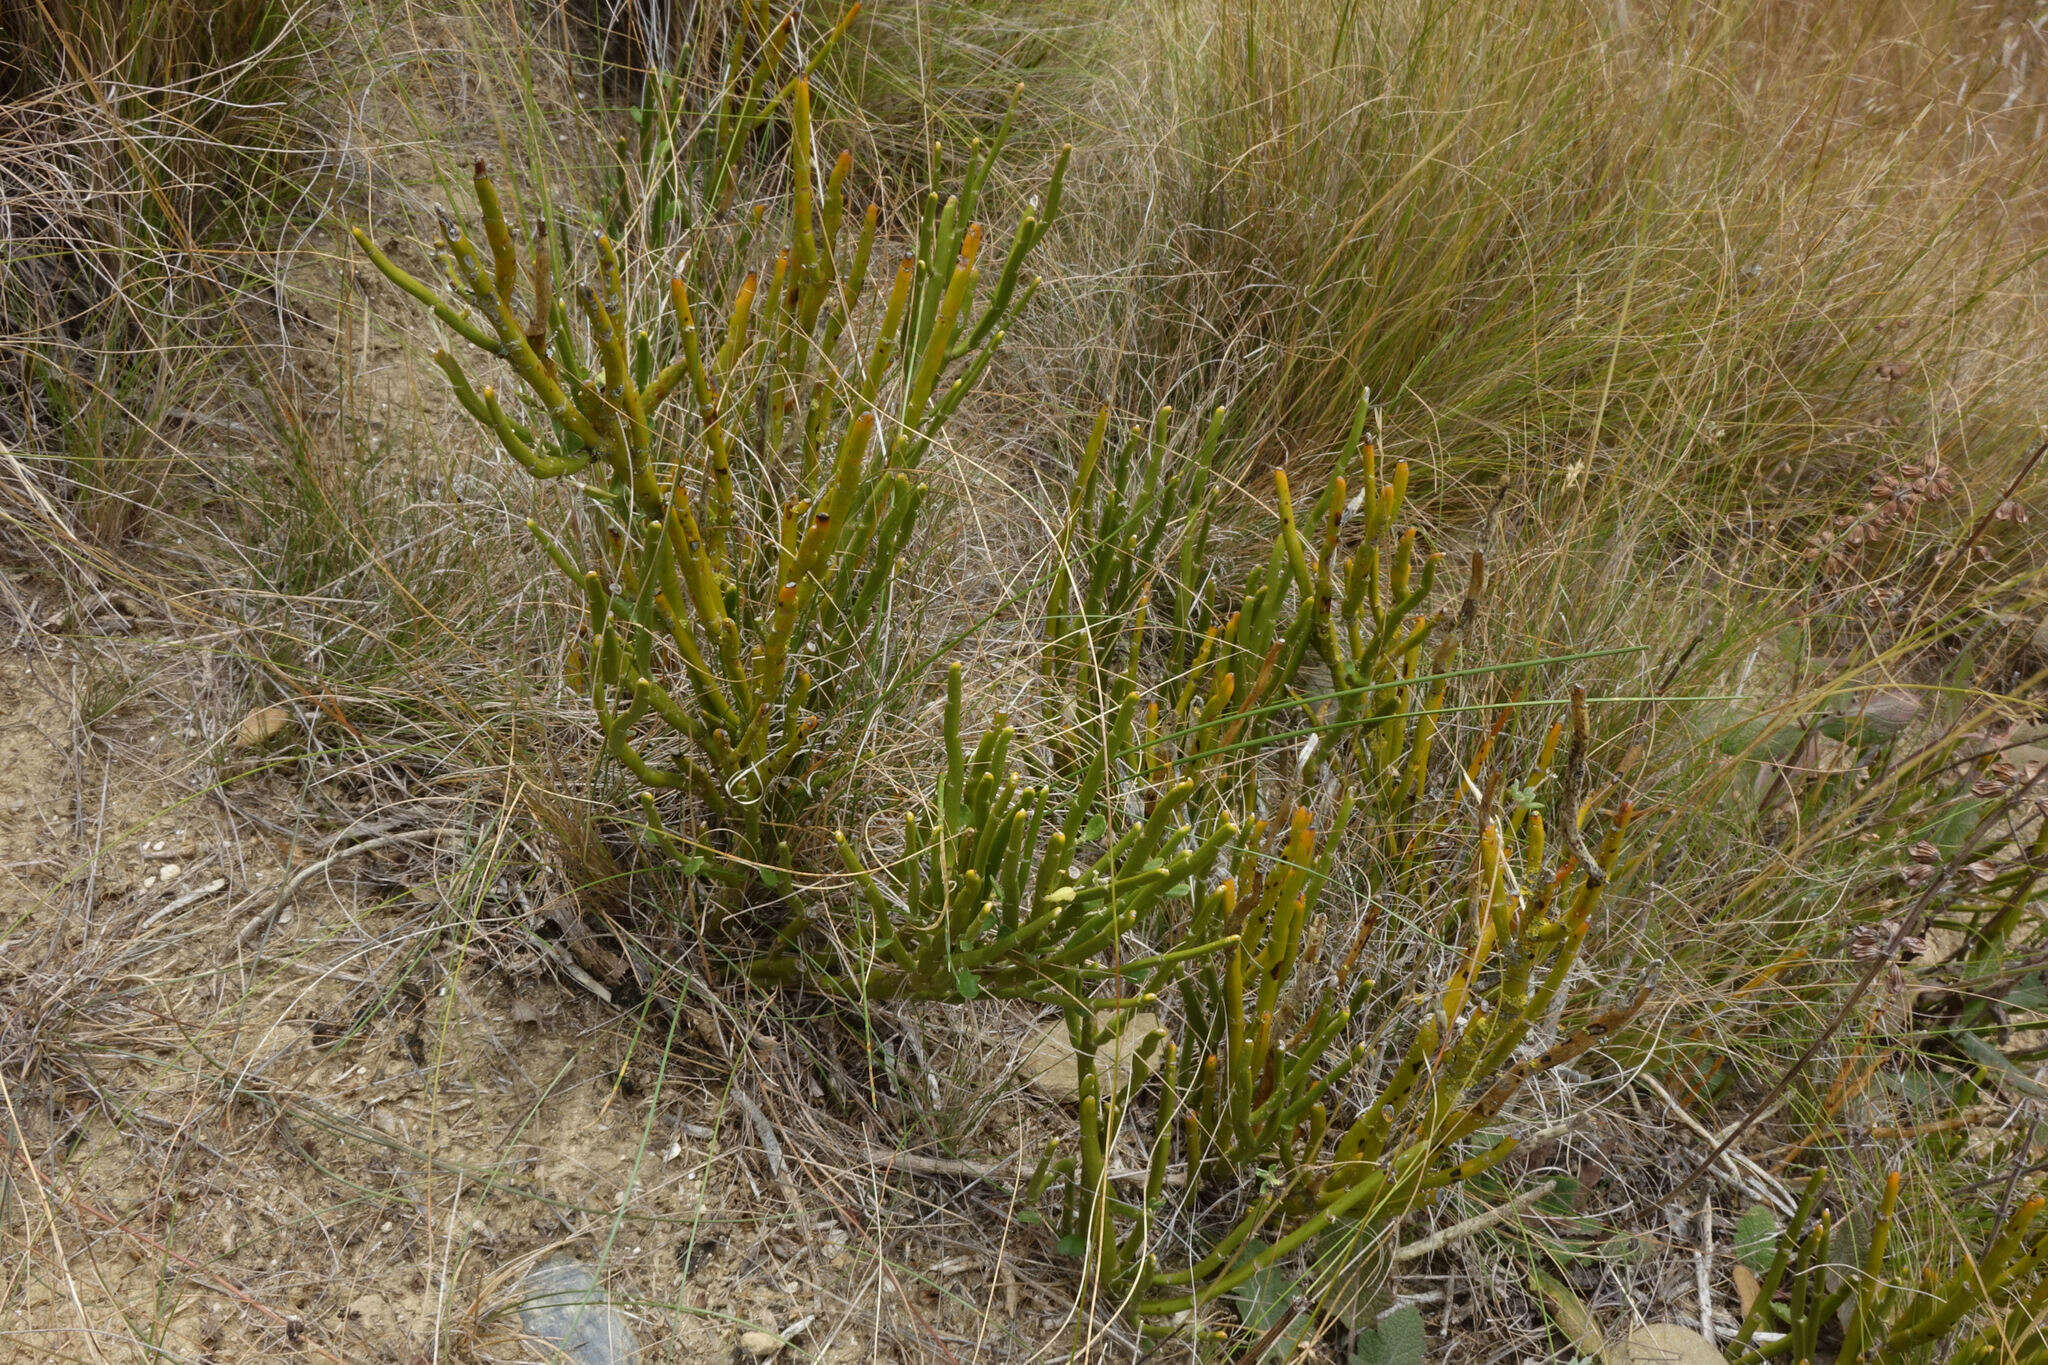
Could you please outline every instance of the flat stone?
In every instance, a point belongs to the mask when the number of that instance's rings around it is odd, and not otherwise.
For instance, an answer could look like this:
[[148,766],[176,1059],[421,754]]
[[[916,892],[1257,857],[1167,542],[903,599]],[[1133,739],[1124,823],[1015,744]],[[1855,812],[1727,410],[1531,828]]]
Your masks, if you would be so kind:
[[520,1285],[520,1320],[523,1331],[553,1354],[543,1357],[573,1365],[636,1365],[640,1357],[636,1339],[626,1318],[611,1305],[606,1294],[590,1270],[570,1257],[555,1257],[530,1272]]
[[[1065,1021],[1057,1020],[1037,1031],[1019,1069],[1027,1084],[1049,1098],[1069,1103],[1079,1098],[1079,1072]],[[1105,1077],[1113,1073],[1120,1088],[1127,1081],[1138,1051],[1146,1037],[1161,1026],[1157,1015],[1144,1011],[1133,1016],[1121,1034],[1097,1046],[1097,1069]]]

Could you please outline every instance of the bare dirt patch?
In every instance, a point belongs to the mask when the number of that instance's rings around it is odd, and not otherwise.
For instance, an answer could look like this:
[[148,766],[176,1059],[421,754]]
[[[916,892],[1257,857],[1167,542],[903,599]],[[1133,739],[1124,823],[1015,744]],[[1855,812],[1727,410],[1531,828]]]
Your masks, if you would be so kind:
[[[1005,1358],[1060,1332],[1063,1314],[984,1238],[1008,1193],[947,1174],[886,1172],[851,1131],[821,1147],[804,1087],[816,1067],[748,1018],[610,1007],[566,979],[544,937],[542,873],[459,803],[389,803],[374,783],[315,778],[300,716],[260,749],[236,744],[248,701],[227,695],[203,653],[148,633],[38,640],[0,668],[0,1118],[3,1359],[402,1360],[540,1358],[517,1332],[518,1281],[545,1257],[567,1253],[591,1266],[636,1324],[647,1361],[727,1360],[747,1330],[788,1335],[793,1359]],[[931,1090],[996,1125],[975,1098],[1002,1083],[985,1058],[923,1057]],[[771,1163],[745,1104],[760,1109],[781,1150]]]

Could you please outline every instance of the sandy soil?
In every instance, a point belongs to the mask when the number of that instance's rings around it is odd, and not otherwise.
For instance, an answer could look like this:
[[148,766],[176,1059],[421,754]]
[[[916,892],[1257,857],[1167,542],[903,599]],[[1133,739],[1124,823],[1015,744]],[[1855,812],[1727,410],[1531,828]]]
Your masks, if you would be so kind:
[[[808,1075],[744,1018],[638,1019],[574,985],[537,935],[541,873],[516,854],[480,850],[460,806],[393,803],[301,760],[306,718],[230,705],[207,653],[144,621],[107,615],[63,638],[29,638],[0,665],[0,1156],[0,1360],[520,1360],[538,1357],[517,1333],[518,1279],[544,1257],[567,1252],[590,1264],[637,1323],[648,1361],[728,1360],[747,1329],[789,1334],[792,1359],[1000,1359],[1060,1331],[1061,1318],[987,1248],[997,1190],[954,1179],[885,1179],[845,1133],[821,1148],[775,1077]],[[735,1074],[781,1136],[778,1173],[734,1098]],[[954,1090],[976,1067],[931,1061],[933,1094]],[[737,1069],[719,1043],[748,1051]]]

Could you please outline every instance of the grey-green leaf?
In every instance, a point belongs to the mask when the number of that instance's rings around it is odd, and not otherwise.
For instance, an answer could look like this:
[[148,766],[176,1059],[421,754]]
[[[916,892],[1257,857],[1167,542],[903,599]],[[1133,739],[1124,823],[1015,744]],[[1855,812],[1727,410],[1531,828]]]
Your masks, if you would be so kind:
[[1375,1328],[1359,1333],[1354,1341],[1351,1365],[1427,1365],[1427,1333],[1419,1308],[1412,1304],[1403,1304],[1380,1318]]
[[1735,1229],[1734,1252],[1736,1258],[1760,1275],[1766,1272],[1772,1259],[1778,1234],[1776,1215],[1766,1206],[1758,1204],[1750,1207],[1738,1218]]

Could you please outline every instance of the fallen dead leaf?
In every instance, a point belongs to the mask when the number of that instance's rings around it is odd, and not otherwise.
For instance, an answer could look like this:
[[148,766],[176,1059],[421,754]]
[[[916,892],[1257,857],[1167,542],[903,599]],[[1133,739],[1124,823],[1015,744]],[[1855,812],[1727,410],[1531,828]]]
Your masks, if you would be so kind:
[[1576,1294],[1563,1283],[1540,1271],[1531,1271],[1531,1283],[1548,1305],[1553,1324],[1579,1355],[1605,1358],[1608,1352],[1606,1339],[1590,1311]]
[[243,717],[236,727],[235,742],[237,747],[246,749],[257,748],[275,738],[292,720],[292,709],[282,704],[273,704],[252,711]]
[[1608,1365],[1725,1365],[1723,1354],[1692,1328],[1673,1323],[1657,1323],[1640,1328],[1631,1334],[1620,1352],[1608,1352]]
[[1899,734],[1918,717],[1924,705],[1917,695],[1903,691],[1889,690],[1873,694],[1863,703],[1859,713],[1866,726],[1881,736],[1890,737]]
[[1761,1290],[1761,1283],[1758,1278],[1747,1266],[1737,1262],[1732,1269],[1733,1280],[1742,1316],[1746,1317],[1751,1311]]

